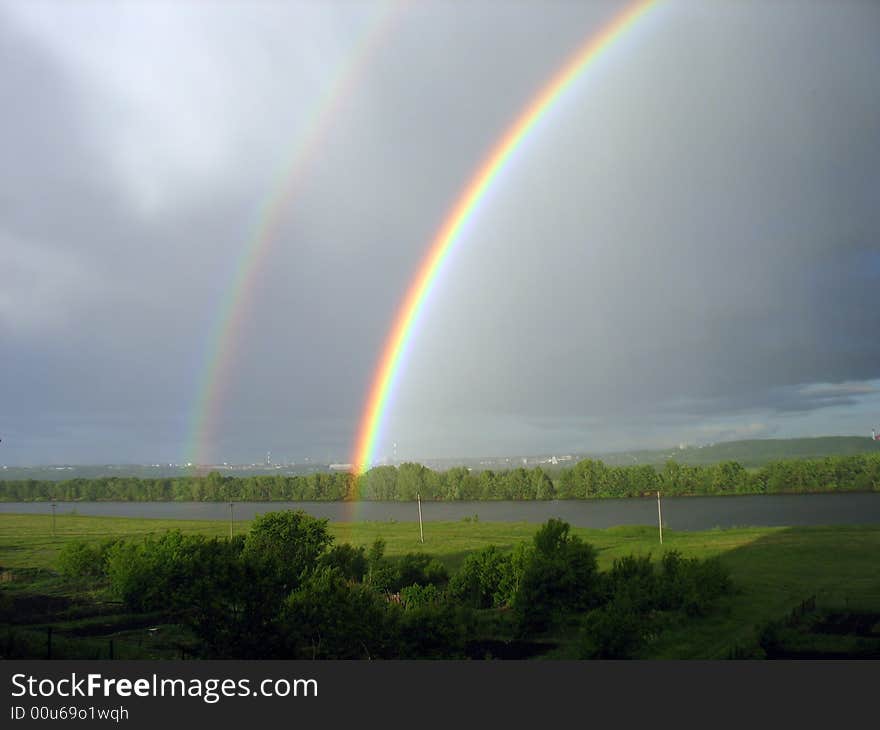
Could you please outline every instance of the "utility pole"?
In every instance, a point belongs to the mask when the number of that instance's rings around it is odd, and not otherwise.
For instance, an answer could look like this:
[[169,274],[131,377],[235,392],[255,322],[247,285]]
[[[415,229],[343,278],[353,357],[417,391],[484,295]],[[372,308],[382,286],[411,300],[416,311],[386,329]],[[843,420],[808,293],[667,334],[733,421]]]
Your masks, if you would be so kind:
[[235,504],[231,501],[229,502],[230,518],[230,538],[234,537],[233,536],[234,518],[233,509]]
[[420,499],[420,495],[421,494],[417,493],[418,507],[419,520],[420,534],[420,543],[424,543],[423,529],[422,520],[421,506]]
[[659,535],[659,539],[661,546],[663,542],[662,529],[662,517],[661,508],[660,491],[657,491],[657,499],[658,515]]

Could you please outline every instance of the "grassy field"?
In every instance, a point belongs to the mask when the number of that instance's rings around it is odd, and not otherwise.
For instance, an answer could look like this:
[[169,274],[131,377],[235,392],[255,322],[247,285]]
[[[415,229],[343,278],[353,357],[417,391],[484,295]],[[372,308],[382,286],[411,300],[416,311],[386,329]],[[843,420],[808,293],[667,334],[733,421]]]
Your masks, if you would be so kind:
[[[650,554],[658,560],[666,550],[677,550],[689,557],[721,556],[737,587],[736,594],[722,600],[713,615],[688,622],[685,627],[668,629],[652,647],[650,656],[674,658],[725,658],[733,647],[754,644],[756,625],[779,618],[813,595],[822,606],[858,607],[880,611],[880,572],[877,568],[877,557],[880,553],[880,525],[801,528],[745,528],[691,532],[664,531],[664,545],[659,546],[656,529],[644,527],[620,527],[603,530],[575,528],[571,531],[598,548],[601,568],[609,568],[615,558],[630,554]],[[113,536],[138,536],[173,529],[207,535],[229,535],[227,522],[163,520],[57,515],[53,537],[51,516],[2,514],[0,518],[0,570],[5,571],[7,582],[0,584],[0,591],[62,593],[72,589],[54,576],[58,551],[65,542],[76,539],[97,540]],[[425,542],[420,544],[418,524],[375,522],[331,525],[331,531],[339,541],[368,545],[377,537],[384,538],[389,558],[420,550],[435,555],[454,572],[468,553],[492,543],[506,549],[531,538],[537,528],[535,524],[461,521],[426,525]],[[247,530],[248,523],[236,523],[236,532]],[[564,647],[557,656],[566,656]]]

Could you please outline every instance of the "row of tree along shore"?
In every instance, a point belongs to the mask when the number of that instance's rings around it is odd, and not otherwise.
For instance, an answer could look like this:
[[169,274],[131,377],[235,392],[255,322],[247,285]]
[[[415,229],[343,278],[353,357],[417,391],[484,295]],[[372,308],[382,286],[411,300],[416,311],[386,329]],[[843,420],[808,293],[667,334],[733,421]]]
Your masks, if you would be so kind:
[[166,478],[107,477],[61,481],[19,480],[0,481],[0,501],[338,501],[354,499],[400,501],[423,500],[536,500],[640,497],[660,491],[666,496],[800,493],[880,490],[880,453],[806,460],[779,461],[751,471],[732,461],[706,466],[687,466],[670,460],[660,470],[650,465],[610,466],[600,461],[587,459],[551,475],[540,468],[473,472],[462,466],[439,472],[415,463],[375,467],[360,477],[346,472],[317,473],[301,476],[224,476],[214,471],[207,475]]

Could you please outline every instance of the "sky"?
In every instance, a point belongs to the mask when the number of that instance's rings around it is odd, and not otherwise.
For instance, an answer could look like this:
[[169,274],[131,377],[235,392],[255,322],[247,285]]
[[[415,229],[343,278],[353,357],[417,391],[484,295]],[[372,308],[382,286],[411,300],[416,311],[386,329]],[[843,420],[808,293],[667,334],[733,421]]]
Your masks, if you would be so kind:
[[[145,2],[0,0],[0,464],[188,462],[195,450],[210,463],[301,460],[347,461],[388,329],[436,230],[492,145],[571,54],[627,6],[617,2],[433,0],[396,5],[334,0],[295,2]],[[868,1],[660,2],[572,85],[514,156],[475,213],[430,294],[390,401],[377,454],[407,458],[592,452],[753,438],[868,433],[880,423],[880,5]],[[239,326],[216,348],[215,331],[247,250],[303,139],[314,142],[236,310]],[[322,101],[376,25],[388,28],[333,108],[321,117]],[[219,358],[226,375],[210,393],[211,417],[204,423],[200,394]]]

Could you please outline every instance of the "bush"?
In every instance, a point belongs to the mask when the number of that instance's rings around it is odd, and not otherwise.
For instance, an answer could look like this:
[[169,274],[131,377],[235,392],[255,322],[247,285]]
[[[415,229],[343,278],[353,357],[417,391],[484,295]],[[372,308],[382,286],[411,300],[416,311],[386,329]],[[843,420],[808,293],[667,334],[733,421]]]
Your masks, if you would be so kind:
[[308,576],[286,601],[281,614],[280,629],[285,657],[304,659],[356,659],[393,656],[396,650],[396,633],[395,618],[385,600],[373,591],[361,585],[351,585],[337,569],[323,568]]
[[437,559],[426,553],[408,553],[401,558],[397,565],[397,577],[393,587],[395,591],[399,590],[404,587],[416,584],[442,586],[448,582],[449,578],[446,568]]
[[670,610],[683,610],[690,616],[705,615],[716,598],[732,591],[732,586],[727,569],[723,566],[718,558],[712,558],[702,561],[695,558],[688,559],[683,557],[676,551],[669,551],[662,559],[657,602],[658,608]]
[[400,601],[406,610],[411,610],[428,606],[434,606],[440,602],[442,594],[435,585],[431,584],[424,586],[418,584],[414,584],[400,589]]
[[80,541],[66,543],[62,548],[59,554],[58,561],[59,572],[67,578],[78,579],[90,578],[95,579],[106,577],[108,552],[119,541],[115,539],[108,539],[99,543]]
[[345,543],[333,547],[321,556],[318,564],[323,567],[336,568],[349,581],[361,582],[368,571],[369,565],[364,546],[355,547],[349,544]]
[[461,568],[450,580],[448,590],[449,596],[458,603],[479,609],[505,605],[509,598],[509,590],[505,589],[509,582],[512,563],[510,556],[501,554],[497,547],[491,545],[467,556]]
[[624,599],[635,610],[641,612],[648,611],[655,607],[657,600],[658,580],[650,555],[644,556],[635,556],[631,555],[614,560],[613,567],[605,576],[605,594],[606,600]]
[[569,534],[570,526],[561,520],[550,519],[535,535],[531,549],[514,556],[514,574],[521,570],[521,574],[514,576],[514,592],[512,604],[519,618],[521,631],[540,630],[546,628],[555,613],[586,609],[599,602],[601,585],[598,571],[597,554],[594,547]]
[[255,518],[245,540],[244,549],[245,557],[259,565],[262,572],[283,595],[287,595],[299,582],[304,572],[314,569],[316,562],[334,540],[327,530],[328,520],[315,518],[302,511],[288,510],[268,513]]
[[647,615],[639,611],[625,598],[615,600],[603,607],[590,612],[584,622],[581,644],[581,658],[618,659],[632,659],[645,644],[649,636],[649,621]]
[[428,659],[464,658],[466,644],[473,631],[473,616],[469,611],[446,604],[434,604],[421,606],[401,612],[398,630],[398,641],[397,658]]
[[177,592],[196,571],[192,559],[193,548],[203,537],[185,535],[176,530],[166,533],[158,538],[148,537],[141,543],[121,542],[111,547],[107,554],[107,572],[113,592],[132,610],[147,611],[170,608]]

